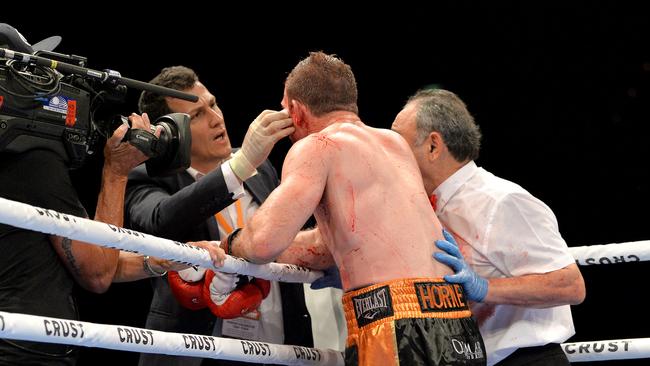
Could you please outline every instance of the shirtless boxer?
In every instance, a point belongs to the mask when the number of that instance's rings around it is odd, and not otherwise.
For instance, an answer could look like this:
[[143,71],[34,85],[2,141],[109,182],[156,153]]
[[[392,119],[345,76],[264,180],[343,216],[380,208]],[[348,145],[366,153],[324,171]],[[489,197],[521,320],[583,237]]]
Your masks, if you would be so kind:
[[[449,268],[430,259],[435,249],[434,240],[443,238],[440,225],[429,203],[416,162],[407,143],[393,131],[368,127],[358,118],[356,81],[350,67],[336,57],[317,52],[302,60],[287,77],[282,103],[292,118],[296,129],[291,138],[294,144],[286,156],[282,172],[282,181],[243,229],[230,235],[224,242],[230,253],[257,263],[267,263],[277,258],[321,269],[335,262],[340,270],[345,294],[343,299],[348,327],[348,336],[345,356],[347,365],[433,364],[438,365],[485,365],[484,348],[461,287],[444,282],[441,277],[452,272]],[[302,235],[303,248],[294,248],[280,256],[291,244],[302,226],[313,212],[319,227]],[[320,247],[310,246],[310,242],[323,243]]]

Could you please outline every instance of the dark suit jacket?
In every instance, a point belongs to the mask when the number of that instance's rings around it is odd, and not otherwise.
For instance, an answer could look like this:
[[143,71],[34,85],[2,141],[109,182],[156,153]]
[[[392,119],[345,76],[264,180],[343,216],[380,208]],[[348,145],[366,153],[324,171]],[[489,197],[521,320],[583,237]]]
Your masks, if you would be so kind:
[[[218,226],[214,217],[216,213],[233,203],[232,195],[228,190],[221,169],[217,168],[196,182],[186,171],[169,177],[151,178],[147,175],[145,167],[142,165],[130,173],[126,195],[125,224],[136,230],[181,242],[203,240],[219,240]],[[197,311],[188,310],[180,306],[172,295],[165,276],[153,280],[154,294],[146,324],[146,328],[165,331],[210,335],[217,319],[208,309]],[[284,323],[285,343],[313,347],[311,321],[305,303],[303,285],[299,284],[280,283]],[[245,187],[259,205],[279,183],[275,169],[267,160],[258,169],[258,174],[245,181]],[[201,364],[201,358],[145,354],[140,356],[140,366],[160,365],[197,366]],[[233,362],[223,361],[207,360],[202,364],[219,365],[231,365]]]

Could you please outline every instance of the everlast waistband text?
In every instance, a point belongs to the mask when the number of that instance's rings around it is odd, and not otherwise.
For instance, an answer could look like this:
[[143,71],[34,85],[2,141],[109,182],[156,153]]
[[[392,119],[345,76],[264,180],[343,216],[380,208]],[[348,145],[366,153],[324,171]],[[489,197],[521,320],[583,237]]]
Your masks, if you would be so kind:
[[393,315],[392,300],[389,287],[387,285],[362,294],[352,298],[355,314],[359,328],[362,327],[373,322]]

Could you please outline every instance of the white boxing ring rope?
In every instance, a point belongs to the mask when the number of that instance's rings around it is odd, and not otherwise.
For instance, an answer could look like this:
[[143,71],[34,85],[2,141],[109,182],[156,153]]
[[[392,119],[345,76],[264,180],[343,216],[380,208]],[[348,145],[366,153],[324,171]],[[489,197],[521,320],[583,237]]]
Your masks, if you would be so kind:
[[91,243],[101,246],[137,253],[141,253],[177,262],[199,266],[220,271],[242,274],[275,281],[286,282],[297,282],[310,283],[324,274],[320,271],[316,271],[293,265],[276,263],[269,263],[262,265],[253,264],[235,257],[227,256],[224,266],[219,268],[214,267],[206,250],[178,242],[88,219],[60,213],[11,200],[0,198],[0,223],[6,224],[24,229],[46,233]]
[[[285,362],[289,365],[343,365],[342,355],[336,351],[242,340],[226,339],[209,336],[173,333],[130,327],[107,325],[13,313],[0,312],[0,337],[5,338],[67,344],[150,353],[159,353],[264,363],[273,362]],[[214,269],[207,251],[182,243],[99,222],[0,198],[0,222],[25,229],[47,233],[118,249],[223,271],[244,274],[275,281],[308,283],[322,276],[322,272],[291,265],[274,263],[256,265],[237,258],[228,256],[223,267]],[[570,362],[578,362],[646,358],[650,358],[650,338],[639,338],[570,343],[563,343],[562,347]],[[578,265],[589,265],[633,262],[650,260],[650,240],[624,243],[575,247],[568,248]],[[73,325],[78,328],[75,336],[71,336]],[[60,334],[53,335],[55,323]],[[64,326],[69,331],[68,336],[63,335]],[[147,344],[145,339],[155,342]]]
[[603,245],[598,245],[575,247],[569,247],[570,254],[576,259],[577,264],[582,265],[587,265],[608,264],[646,261],[650,260],[650,240],[640,241],[621,243],[615,243]]
[[64,344],[148,353],[189,356],[261,363],[296,365],[313,365],[340,366],[344,365],[342,354],[337,351],[287,345],[281,345],[245,340],[221,338],[211,336],[174,333],[132,327],[98,324],[86,322],[4,312],[0,312],[0,337],[12,339]]
[[627,339],[590,341],[571,343],[565,343],[560,345],[571,363],[576,362],[615,360],[650,358],[650,338],[637,338],[633,339]]

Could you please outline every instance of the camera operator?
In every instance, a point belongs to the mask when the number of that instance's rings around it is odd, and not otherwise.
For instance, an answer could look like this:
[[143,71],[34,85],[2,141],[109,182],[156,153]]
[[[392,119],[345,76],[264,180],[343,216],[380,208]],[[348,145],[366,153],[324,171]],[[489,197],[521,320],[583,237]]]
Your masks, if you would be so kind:
[[[0,310],[4,311],[70,319],[79,318],[72,290],[75,283],[87,290],[98,293],[106,292],[111,282],[130,281],[163,274],[166,270],[186,268],[167,261],[106,248],[62,237],[17,228],[0,223]],[[0,152],[0,196],[9,199],[81,217],[87,216],[72,185],[65,158],[49,149],[35,148],[21,153]],[[128,172],[148,158],[128,142],[121,142],[128,129],[127,125],[121,125],[106,142],[104,149],[104,162],[101,185],[94,219],[117,226],[123,226],[124,196]],[[64,345],[0,339],[0,365],[31,365],[36,364],[59,365],[75,365],[78,352],[75,347]],[[133,127],[152,131],[147,115],[132,114],[129,118]],[[196,244],[210,250],[212,258],[217,262],[218,250],[207,243]]]

